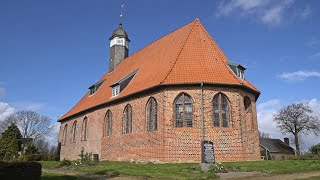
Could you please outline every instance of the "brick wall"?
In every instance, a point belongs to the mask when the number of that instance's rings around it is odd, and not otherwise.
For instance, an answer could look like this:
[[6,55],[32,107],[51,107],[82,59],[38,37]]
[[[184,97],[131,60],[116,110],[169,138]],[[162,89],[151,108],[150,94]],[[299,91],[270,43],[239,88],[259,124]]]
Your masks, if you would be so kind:
[[[202,134],[200,85],[197,87],[193,86],[183,87],[170,87],[151,94],[146,94],[138,96],[124,102],[112,105],[61,123],[60,134],[59,139],[62,140],[64,126],[68,123],[67,141],[61,148],[61,159],[77,159],[82,147],[87,152],[98,153],[101,160],[156,160],[168,162],[199,162],[201,159],[201,149],[200,147]],[[215,155],[217,161],[259,160],[260,158],[258,131],[255,99],[254,95],[242,90],[234,88],[220,88],[212,86],[205,86],[203,95],[204,105],[205,133],[205,139],[214,141]],[[176,97],[183,92],[188,94],[192,97],[193,105],[193,127],[188,127],[176,128],[174,117],[174,102]],[[231,120],[228,127],[214,127],[213,122],[213,109],[212,100],[215,94],[221,92],[228,97],[231,107]],[[146,105],[149,97],[153,97],[157,100],[158,106],[158,130],[153,132],[147,131]],[[124,107],[129,103],[132,107],[132,133],[128,134],[122,134],[122,118]],[[104,121],[107,110],[111,110],[113,123],[111,136],[105,136],[105,125]],[[81,128],[84,117],[88,117],[88,136],[87,141],[81,141]],[[77,121],[76,143],[73,144],[71,134],[73,121]],[[251,111],[245,110],[243,101],[245,96],[249,97],[251,101]]]

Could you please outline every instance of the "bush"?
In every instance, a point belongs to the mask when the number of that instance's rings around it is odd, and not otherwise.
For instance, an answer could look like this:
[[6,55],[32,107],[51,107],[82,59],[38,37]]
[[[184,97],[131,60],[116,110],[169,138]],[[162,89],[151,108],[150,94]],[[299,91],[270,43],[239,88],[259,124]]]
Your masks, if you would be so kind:
[[0,162],[0,179],[3,180],[21,179],[36,180],[41,179],[41,171],[42,167],[40,163],[34,162],[20,162],[8,163]]
[[93,160],[92,162],[92,153],[84,152],[84,150],[83,148],[78,156],[81,158],[78,160],[80,165],[83,164],[90,164],[88,165],[92,164]]
[[315,156],[319,158],[320,158],[320,144],[315,145],[311,146],[309,150],[313,156]]
[[66,166],[71,166],[72,164],[73,163],[69,160],[63,159],[60,164],[59,167]]
[[26,161],[54,161],[55,159],[53,155],[47,154],[33,154],[31,155],[27,155],[23,156],[23,160]]

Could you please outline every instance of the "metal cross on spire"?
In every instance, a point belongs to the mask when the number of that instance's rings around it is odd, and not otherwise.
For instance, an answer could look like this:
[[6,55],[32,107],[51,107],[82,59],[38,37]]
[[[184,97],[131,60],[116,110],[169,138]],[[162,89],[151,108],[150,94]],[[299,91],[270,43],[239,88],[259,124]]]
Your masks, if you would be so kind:
[[123,11],[124,6],[124,2],[122,2],[120,10],[120,25],[122,25]]

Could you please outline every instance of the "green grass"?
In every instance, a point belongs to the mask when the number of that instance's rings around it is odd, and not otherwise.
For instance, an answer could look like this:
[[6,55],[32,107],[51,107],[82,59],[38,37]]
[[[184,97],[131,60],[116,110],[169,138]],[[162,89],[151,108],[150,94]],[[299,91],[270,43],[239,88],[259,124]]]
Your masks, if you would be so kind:
[[[105,162],[100,162],[95,165],[91,165],[73,166],[63,169],[67,171],[78,172],[82,174],[97,174],[104,175],[107,177],[112,177],[120,175],[125,176],[146,178],[157,179],[212,179],[216,178],[215,173],[211,172],[205,173],[201,171],[199,164],[182,163],[178,164],[137,164],[125,162],[113,162],[103,161]],[[238,171],[259,172],[269,174],[286,174],[303,172],[320,171],[320,160],[288,160],[286,161],[257,161],[235,162],[228,162],[222,163],[225,168],[230,171]],[[56,177],[60,179],[76,179],[78,177],[59,175],[60,168],[59,167],[60,162],[45,161],[41,163],[44,169],[51,169],[55,174],[44,173],[43,179],[52,179]],[[316,180],[319,177],[315,177]]]
[[[69,170],[76,171],[88,174],[96,174],[105,175],[111,177],[119,175],[126,176],[134,176],[144,178],[169,179],[213,179],[217,176],[212,172],[205,173],[201,171],[199,164],[182,163],[180,164],[136,164],[125,162],[111,162],[103,161],[105,162],[100,162],[95,165],[91,165],[75,166],[69,167]],[[59,163],[55,162],[51,162],[47,161],[48,162],[41,162],[41,163],[45,169],[53,169],[57,168],[57,174],[59,171],[58,167]]]
[[43,172],[41,176],[41,179],[44,180],[57,180],[55,179],[64,180],[84,180],[86,179],[74,176],[64,175],[52,173],[49,173]]
[[289,160],[285,161],[257,161],[235,162],[229,162],[223,163],[226,169],[230,170],[231,171],[253,171],[265,173],[270,174],[282,174],[297,173],[302,172],[319,171],[320,169],[320,161],[318,160]]

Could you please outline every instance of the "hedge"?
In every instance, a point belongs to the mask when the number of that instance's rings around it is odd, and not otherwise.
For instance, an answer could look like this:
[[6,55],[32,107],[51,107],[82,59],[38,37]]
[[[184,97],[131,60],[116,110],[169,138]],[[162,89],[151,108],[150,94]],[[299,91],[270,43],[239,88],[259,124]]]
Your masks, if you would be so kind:
[[40,180],[41,178],[41,173],[42,167],[40,163],[34,162],[16,162],[10,163],[0,162],[0,179],[3,180],[10,180],[21,179]]
[[34,154],[30,155],[26,155],[21,158],[25,161],[54,161],[55,159],[56,158],[52,155],[46,154]]

